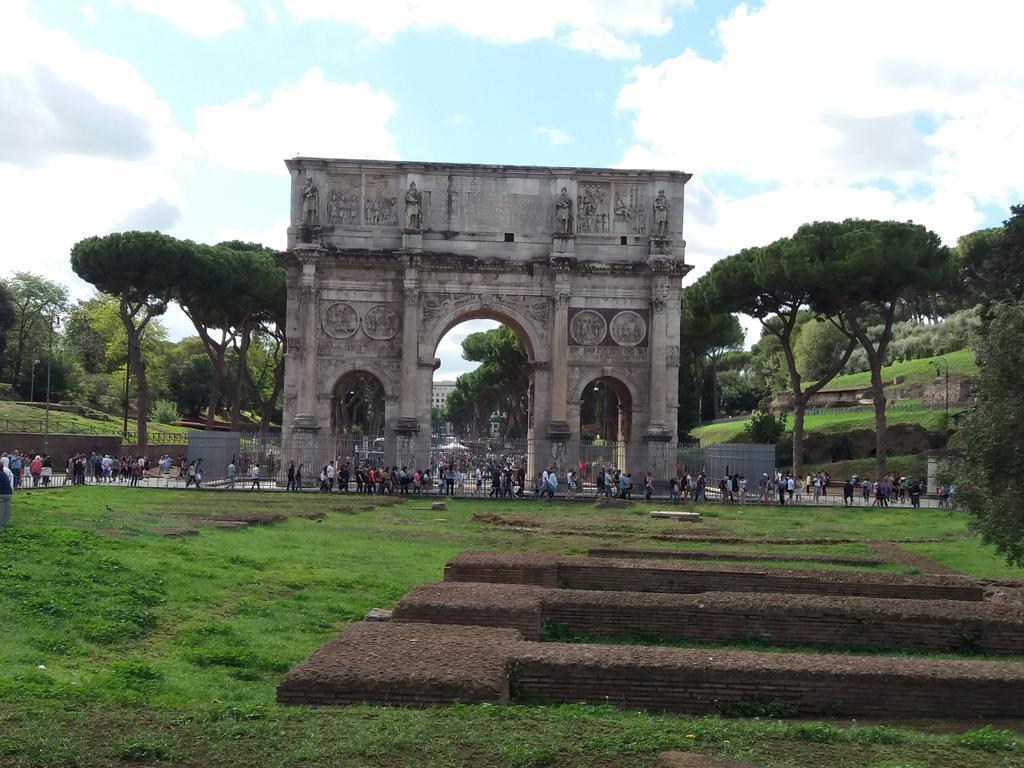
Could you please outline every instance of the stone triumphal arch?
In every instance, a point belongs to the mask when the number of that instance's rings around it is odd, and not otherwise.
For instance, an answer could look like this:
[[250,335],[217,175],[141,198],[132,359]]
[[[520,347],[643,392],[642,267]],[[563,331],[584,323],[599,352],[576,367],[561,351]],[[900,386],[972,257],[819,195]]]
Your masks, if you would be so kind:
[[684,261],[683,218],[684,186],[690,176],[681,172],[370,161],[297,157],[286,162],[292,178],[287,260],[288,309],[284,412],[285,457],[317,467],[326,462],[338,386],[355,372],[377,378],[384,393],[382,459],[386,465],[425,467],[430,457],[431,380],[438,342],[451,327],[473,317],[500,320],[519,334],[527,353],[532,383],[529,433],[534,468],[573,463],[573,442],[579,439],[581,403],[585,389],[598,380],[610,382],[629,413],[618,416],[628,439],[626,466],[635,473],[652,469],[660,479],[670,473],[676,440],[680,281],[689,268]]

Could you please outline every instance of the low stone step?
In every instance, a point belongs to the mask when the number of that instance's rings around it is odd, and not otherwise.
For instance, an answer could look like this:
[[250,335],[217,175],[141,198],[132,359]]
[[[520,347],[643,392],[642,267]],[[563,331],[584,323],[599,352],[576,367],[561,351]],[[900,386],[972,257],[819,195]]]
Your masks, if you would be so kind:
[[697,512],[693,512],[669,510],[654,510],[649,513],[651,518],[664,519],[670,519],[685,522],[701,522],[701,514]]

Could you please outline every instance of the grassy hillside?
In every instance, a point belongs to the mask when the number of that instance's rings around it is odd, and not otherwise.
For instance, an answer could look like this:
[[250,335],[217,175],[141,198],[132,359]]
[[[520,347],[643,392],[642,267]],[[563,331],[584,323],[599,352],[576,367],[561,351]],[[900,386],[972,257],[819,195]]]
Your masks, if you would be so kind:
[[[902,377],[902,383],[909,384],[919,383],[928,384],[936,378],[935,362],[942,361],[948,363],[950,375],[975,376],[978,371],[971,349],[963,349],[936,357],[924,358],[895,363],[882,368],[882,377],[885,384],[890,384],[897,377]],[[836,389],[870,385],[870,373],[865,371],[836,377],[825,389]],[[939,367],[944,375],[946,366],[939,362]]]
[[[829,434],[838,434],[857,429],[874,429],[874,411],[858,410],[856,411],[809,415],[805,417],[805,431]],[[946,428],[945,410],[922,408],[888,412],[888,424],[916,423],[931,431],[938,431]],[[707,425],[693,429],[691,434],[705,444],[716,444],[730,442],[743,432],[746,422],[741,420]],[[792,430],[792,415],[787,418],[787,429]]]
[[[121,416],[109,416],[105,419],[101,418],[93,418],[76,414],[50,410],[50,430],[56,432],[64,430],[95,434],[120,434],[122,426]],[[38,407],[7,401],[0,401],[0,431],[5,428],[4,421],[27,422],[42,424],[45,417],[45,408]],[[150,421],[149,426],[151,431],[162,432],[183,432],[188,430],[182,427]],[[130,417],[129,428],[134,430],[134,418]]]

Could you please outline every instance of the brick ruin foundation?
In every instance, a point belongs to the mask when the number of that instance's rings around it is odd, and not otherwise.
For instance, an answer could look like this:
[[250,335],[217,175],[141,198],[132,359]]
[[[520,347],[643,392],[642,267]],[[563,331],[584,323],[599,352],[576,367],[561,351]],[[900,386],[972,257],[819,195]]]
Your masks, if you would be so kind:
[[1024,717],[1024,663],[994,659],[944,659],[713,650],[658,646],[539,642],[547,626],[582,635],[648,635],[689,640],[732,641],[754,638],[767,644],[816,643],[838,646],[979,652],[993,656],[1024,653],[1024,605],[986,600],[983,585],[963,576],[939,574],[918,575],[704,566],[639,559],[566,557],[531,553],[462,553],[445,567],[445,582],[417,587],[400,600],[391,623],[352,625],[286,674],[277,689],[280,703],[314,705],[367,703],[411,706],[489,702],[596,703],[683,713],[721,712],[757,699],[784,702],[794,714],[866,717]]

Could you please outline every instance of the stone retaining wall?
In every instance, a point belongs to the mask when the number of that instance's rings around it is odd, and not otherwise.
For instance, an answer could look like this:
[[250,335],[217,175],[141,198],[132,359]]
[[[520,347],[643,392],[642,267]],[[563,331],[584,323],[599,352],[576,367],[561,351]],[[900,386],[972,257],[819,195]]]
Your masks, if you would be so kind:
[[799,714],[888,717],[1024,718],[1024,665],[1006,662],[914,659],[715,651],[652,647],[626,647],[527,642],[515,630],[380,623],[351,626],[285,675],[277,690],[278,702],[289,704],[393,704],[418,706],[456,702],[587,702],[674,712],[707,712],[756,699],[774,698],[790,702]]
[[840,565],[873,566],[882,565],[888,561],[878,557],[780,552],[769,552],[717,550],[710,549],[698,550],[645,549],[595,547],[588,550],[588,557],[613,558],[617,559],[628,558],[674,560],[730,560],[753,561],[780,561],[836,564]]
[[686,713],[712,712],[753,699],[776,699],[792,704],[797,714],[822,716],[925,717],[1017,717],[1024,714],[1024,668],[1013,663],[941,661],[707,651],[667,648],[524,643],[516,653],[514,699],[550,703],[588,703]]
[[767,570],[741,566],[720,567],[672,562],[659,562],[514,553],[467,552],[456,556],[445,565],[444,581],[489,582],[525,584],[574,589],[643,592],[697,593],[711,591],[748,592],[766,592],[877,597],[881,598],[979,601],[984,599],[984,589],[968,577],[932,574],[917,576],[899,574],[777,569]]
[[545,625],[576,634],[616,636],[644,634],[697,641],[730,642],[749,640],[779,644],[815,644],[883,649],[909,648],[940,652],[964,651],[997,655],[1024,655],[1024,604],[910,600],[747,593],[709,592],[696,595],[566,590],[553,590],[530,586],[447,582],[420,586],[403,597],[393,613],[393,621],[516,628],[528,639],[539,640]]

